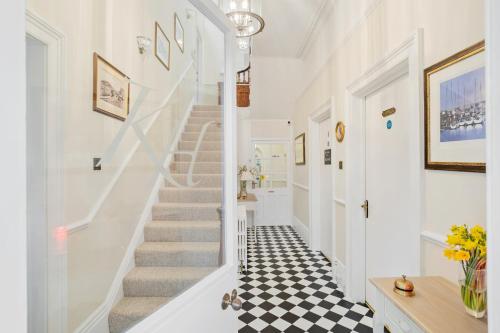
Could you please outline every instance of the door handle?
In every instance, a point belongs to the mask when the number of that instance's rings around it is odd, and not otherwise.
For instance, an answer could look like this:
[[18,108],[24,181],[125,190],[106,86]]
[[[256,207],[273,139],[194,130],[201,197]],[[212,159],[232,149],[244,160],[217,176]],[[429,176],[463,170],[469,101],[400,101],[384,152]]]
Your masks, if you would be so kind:
[[242,305],[242,301],[238,297],[237,291],[235,288],[230,295],[228,293],[224,294],[222,302],[222,309],[225,310],[230,306],[232,307],[234,311],[237,311],[241,309]]
[[268,193],[275,193],[275,191],[273,190],[269,190]]
[[367,220],[369,216],[369,201],[367,200],[365,200],[363,204],[361,205],[362,206],[360,207],[364,209],[365,217]]

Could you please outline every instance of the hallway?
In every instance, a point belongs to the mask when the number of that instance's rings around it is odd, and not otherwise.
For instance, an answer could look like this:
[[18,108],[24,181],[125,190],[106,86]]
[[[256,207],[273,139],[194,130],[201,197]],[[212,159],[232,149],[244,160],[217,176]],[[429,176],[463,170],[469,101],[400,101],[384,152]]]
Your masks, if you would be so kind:
[[253,242],[253,237],[249,234],[249,266],[247,275],[240,275],[240,288],[239,293],[244,302],[239,318],[239,333],[262,332],[358,332],[362,333],[371,331],[373,313],[365,306],[361,304],[354,304],[346,300],[331,278],[331,266],[327,259],[319,252],[311,251],[291,226],[281,226],[279,227],[257,227],[258,245]]

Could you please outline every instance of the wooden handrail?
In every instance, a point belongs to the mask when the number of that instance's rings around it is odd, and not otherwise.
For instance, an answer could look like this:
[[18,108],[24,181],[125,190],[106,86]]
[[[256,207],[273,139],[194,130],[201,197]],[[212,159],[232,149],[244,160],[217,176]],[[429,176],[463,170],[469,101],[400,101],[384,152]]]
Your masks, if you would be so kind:
[[248,67],[242,70],[237,72],[237,76],[236,83],[239,84],[250,84],[250,74],[251,64],[249,64]]

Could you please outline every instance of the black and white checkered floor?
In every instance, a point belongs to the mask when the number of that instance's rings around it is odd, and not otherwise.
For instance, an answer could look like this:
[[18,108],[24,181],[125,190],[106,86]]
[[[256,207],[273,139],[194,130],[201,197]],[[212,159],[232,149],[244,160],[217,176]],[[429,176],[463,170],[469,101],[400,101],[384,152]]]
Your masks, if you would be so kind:
[[276,227],[257,227],[258,245],[254,244],[252,235],[249,230],[248,263],[248,271],[240,276],[240,296],[244,302],[239,314],[239,333],[260,332],[285,332],[289,333],[302,332],[361,332],[372,332],[373,313],[364,305],[351,303],[345,299],[343,294],[332,281],[330,262],[319,252],[311,251],[292,227],[286,226]]

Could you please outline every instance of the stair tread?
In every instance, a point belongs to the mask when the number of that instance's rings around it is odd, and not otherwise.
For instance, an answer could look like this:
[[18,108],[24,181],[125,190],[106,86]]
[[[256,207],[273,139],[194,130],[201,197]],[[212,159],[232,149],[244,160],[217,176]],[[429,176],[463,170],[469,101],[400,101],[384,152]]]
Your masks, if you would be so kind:
[[174,298],[164,297],[123,297],[112,309],[110,314],[115,314],[123,316],[137,317],[140,318],[148,315],[152,313],[161,306],[169,302]]
[[222,187],[162,187],[161,190],[164,191],[218,191],[222,190]]
[[221,203],[200,203],[196,202],[190,203],[181,203],[183,202],[177,203],[169,203],[160,202],[156,204],[155,205],[155,206],[166,207],[181,207],[179,208],[188,207],[211,208],[213,207],[218,209],[221,205]]
[[151,280],[155,281],[162,280],[200,280],[217,269],[217,267],[177,267],[155,266],[134,267],[126,276],[124,280]]
[[159,227],[179,227],[184,228],[199,227],[220,226],[220,221],[215,220],[211,221],[212,220],[188,221],[166,220],[154,220],[147,224],[146,223],[146,227],[150,226]]
[[218,252],[220,249],[220,242],[143,242],[137,249],[138,252],[145,251],[147,252],[152,251],[168,252],[183,251],[191,251],[196,252],[200,251],[207,252]]

